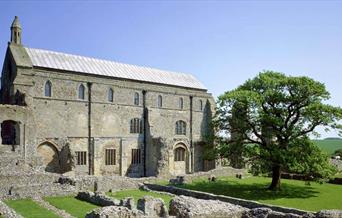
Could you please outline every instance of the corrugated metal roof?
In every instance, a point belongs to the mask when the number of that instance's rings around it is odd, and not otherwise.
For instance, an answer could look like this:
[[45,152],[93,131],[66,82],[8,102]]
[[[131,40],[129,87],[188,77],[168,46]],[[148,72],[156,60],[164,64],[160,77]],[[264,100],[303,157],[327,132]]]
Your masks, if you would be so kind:
[[154,83],[171,85],[206,90],[205,86],[191,74],[188,74],[172,72],[146,67],[125,64],[116,62],[86,57],[39,49],[25,48],[32,62],[33,66],[63,70],[83,73],[107,76],[126,79],[150,82]]

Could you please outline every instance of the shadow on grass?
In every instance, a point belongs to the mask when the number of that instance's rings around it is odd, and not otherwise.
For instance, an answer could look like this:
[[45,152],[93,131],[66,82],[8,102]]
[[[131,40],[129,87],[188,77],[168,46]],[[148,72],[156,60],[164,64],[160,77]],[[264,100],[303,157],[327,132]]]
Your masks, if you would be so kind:
[[233,197],[246,199],[251,200],[273,200],[281,198],[307,198],[319,196],[317,195],[320,193],[310,186],[292,184],[282,183],[280,191],[270,191],[266,189],[269,185],[269,182],[264,182],[250,183],[246,184],[239,181],[230,180],[219,180],[215,182],[200,181],[178,186],[176,187],[182,188],[200,191],[207,192],[219,195],[223,195]]

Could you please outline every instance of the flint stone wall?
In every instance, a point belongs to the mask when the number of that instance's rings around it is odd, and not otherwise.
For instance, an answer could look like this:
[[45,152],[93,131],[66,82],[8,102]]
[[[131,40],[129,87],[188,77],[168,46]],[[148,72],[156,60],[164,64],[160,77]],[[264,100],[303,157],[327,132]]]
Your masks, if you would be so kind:
[[120,201],[118,200],[112,199],[101,193],[97,193],[91,192],[87,191],[89,192],[79,192],[76,197],[77,198],[81,200],[86,201],[99,206],[120,206]]
[[140,181],[139,180],[137,181],[133,179],[127,177],[115,176],[75,176],[77,177],[69,176],[62,176],[59,181],[63,184],[66,184],[64,183],[75,185],[77,190],[82,191],[88,190],[92,190],[102,192],[106,192],[110,190],[117,191],[115,190],[135,189],[139,188]]
[[[112,206],[107,206],[100,208],[95,209],[86,215],[87,218],[101,218],[116,217],[120,218],[127,217],[164,217],[169,217],[167,208],[163,200],[159,198],[154,198],[150,196],[144,196],[143,198],[138,200],[137,208],[135,207],[133,198],[127,198],[120,201],[119,200],[119,204],[115,202],[111,202]],[[101,203],[103,199],[107,200],[107,198],[90,192],[82,192],[84,193],[79,193],[78,198],[102,206]],[[104,203],[107,204],[107,201]]]
[[155,198],[147,195],[140,199],[138,201],[137,209],[143,211],[146,216],[153,217],[168,217],[169,215],[168,210],[164,202],[161,198]]
[[273,211],[269,208],[256,208],[246,211],[244,211],[241,218],[312,218],[316,217],[312,214],[308,214],[300,215],[289,213],[285,213],[274,211]]
[[144,215],[142,211],[136,210],[137,209],[132,210],[126,207],[122,206],[107,206],[109,207],[104,207],[95,209],[86,215],[86,218],[143,218],[148,217]]
[[208,200],[198,199],[190,197],[184,196],[176,196],[170,203],[170,214],[180,218],[189,218],[194,217],[207,218],[216,217],[239,218],[342,218],[342,210],[322,210],[315,214],[307,212],[308,213],[303,214],[285,213],[277,211],[273,211],[272,209],[263,207],[250,209],[236,205],[216,200]]
[[170,215],[178,217],[183,218],[202,217],[200,218],[209,217],[222,217],[237,218],[241,218],[244,211],[248,210],[247,208],[216,200],[210,200],[196,199],[191,197],[183,196],[178,196],[171,200],[170,205]]
[[316,218],[342,218],[342,210],[323,210],[319,211],[316,215]]
[[31,198],[39,196],[61,196],[74,195],[76,192],[75,187],[68,185],[62,185],[57,183],[54,183],[50,184],[39,184],[27,185],[17,186],[12,189],[10,193],[4,193],[4,194],[0,196],[0,199],[16,199]]
[[[66,195],[75,194],[76,192],[75,186],[68,184],[62,184],[58,182],[60,175],[52,173],[44,172],[37,169],[31,167],[25,164],[18,164],[6,170],[0,167],[0,199],[16,199],[29,197],[42,196]],[[2,155],[0,151],[0,159],[4,158],[3,153]],[[13,158],[9,154],[7,157]],[[10,161],[14,162],[14,158]]]

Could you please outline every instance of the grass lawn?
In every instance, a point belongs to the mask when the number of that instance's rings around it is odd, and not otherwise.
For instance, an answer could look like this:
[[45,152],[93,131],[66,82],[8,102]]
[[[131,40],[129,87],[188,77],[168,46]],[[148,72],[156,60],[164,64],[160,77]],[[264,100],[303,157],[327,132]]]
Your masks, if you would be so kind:
[[314,143],[329,155],[333,154],[337,149],[342,149],[342,140],[340,139],[324,139],[322,140],[312,140]]
[[317,211],[323,209],[342,209],[342,185],[327,184],[329,183],[321,184],[311,182],[311,185],[307,185],[302,181],[281,179],[281,191],[275,192],[264,189],[270,184],[272,178],[258,177],[251,177],[243,179],[238,179],[231,177],[222,177],[217,180],[219,181],[210,183],[206,180],[201,180],[199,179],[194,181],[190,184],[186,184],[178,187],[184,188],[217,194],[257,201],[263,203],[295,208],[312,211]]
[[135,201],[136,206],[137,205],[137,201],[144,196],[147,195],[158,198],[162,198],[164,201],[167,207],[169,208],[169,202],[171,201],[172,197],[168,195],[164,194],[160,194],[158,193],[145,191],[137,189],[133,189],[135,190],[125,190],[119,191],[112,193],[107,193],[107,195],[113,197],[117,199],[122,199],[128,197],[133,197]]
[[48,202],[57,208],[64,210],[73,216],[83,218],[85,217],[87,213],[94,209],[99,207],[99,206],[83,201],[79,200],[72,196],[69,196],[65,197],[47,197],[43,199]]
[[48,210],[47,209],[42,207],[32,200],[30,199],[22,199],[20,200],[8,200],[4,201],[8,206],[12,208],[18,213],[24,217],[27,218],[58,218],[59,216]]

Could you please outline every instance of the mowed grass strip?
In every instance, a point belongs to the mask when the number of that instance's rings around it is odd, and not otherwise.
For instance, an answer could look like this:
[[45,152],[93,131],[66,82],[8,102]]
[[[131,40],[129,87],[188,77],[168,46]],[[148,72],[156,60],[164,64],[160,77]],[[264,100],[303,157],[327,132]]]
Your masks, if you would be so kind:
[[13,209],[18,213],[24,217],[27,218],[56,218],[60,217],[47,209],[39,205],[31,199],[21,199],[19,200],[8,200],[4,201],[7,205]]
[[47,197],[43,199],[48,202],[52,205],[59,209],[64,210],[73,216],[83,218],[87,215],[86,214],[94,209],[99,207],[99,206],[89,203],[85,201],[82,201],[72,196],[68,196],[64,197]]
[[137,205],[138,199],[142,198],[146,195],[148,195],[156,198],[160,198],[164,200],[165,205],[169,208],[169,204],[172,198],[173,197],[166,194],[161,194],[153,192],[144,191],[144,190],[135,189],[133,190],[125,190],[119,191],[112,193],[107,193],[108,196],[118,199],[123,199],[127,197],[131,197],[134,199],[135,203],[135,205]]
[[306,185],[304,181],[281,179],[281,190],[276,192],[267,190],[266,189],[269,185],[271,181],[271,178],[261,177],[250,177],[242,179],[238,179],[233,177],[219,177],[216,182],[209,182],[203,179],[194,180],[192,183],[183,185],[178,187],[194,190],[202,191],[220,195],[223,195],[250,200],[254,200],[263,203],[301,209],[311,211],[318,211],[324,209],[342,209],[342,185],[337,185],[325,183],[319,184],[311,181],[311,185]]

